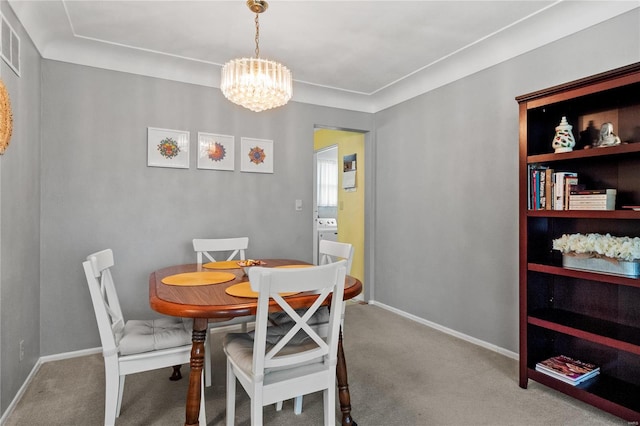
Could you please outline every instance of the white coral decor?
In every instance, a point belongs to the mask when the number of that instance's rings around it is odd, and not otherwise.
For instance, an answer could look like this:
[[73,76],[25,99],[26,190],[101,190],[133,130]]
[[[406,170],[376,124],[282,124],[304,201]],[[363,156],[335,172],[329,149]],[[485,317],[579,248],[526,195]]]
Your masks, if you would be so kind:
[[632,261],[640,259],[640,238],[636,237],[616,237],[609,234],[605,235],[594,233],[584,235],[579,234],[565,234],[560,238],[553,240],[553,249],[558,250],[565,254],[573,253],[578,254],[588,254],[599,257],[606,257],[619,260]]

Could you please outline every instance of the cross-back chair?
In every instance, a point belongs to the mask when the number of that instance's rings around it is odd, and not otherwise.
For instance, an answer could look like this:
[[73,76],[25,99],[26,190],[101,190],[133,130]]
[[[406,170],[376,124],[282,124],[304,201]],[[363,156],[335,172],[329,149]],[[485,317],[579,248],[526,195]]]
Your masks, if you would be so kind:
[[[122,312],[111,272],[114,262],[113,252],[110,248],[89,255],[83,263],[84,270],[93,305],[101,341],[105,367],[105,409],[104,424],[110,426],[115,424],[115,420],[120,414],[125,379],[125,375],[174,366],[174,379],[179,378],[179,365],[190,363],[191,349],[191,332],[192,326],[189,321],[180,318],[168,317],[152,320],[125,320]],[[206,424],[206,418],[204,409],[204,392],[202,392],[199,423]]]
[[[235,420],[235,398],[236,378],[251,399],[251,425],[262,425],[263,406],[313,392],[322,391],[324,404],[324,425],[335,425],[335,408],[337,352],[347,260],[338,262],[309,268],[289,269],[254,267],[249,272],[251,288],[259,293],[255,327],[252,337],[249,333],[231,333],[226,335],[224,341],[224,351],[227,356],[227,426],[233,425]],[[283,335],[274,335],[268,332],[270,299],[291,318],[291,328]],[[295,310],[280,293],[302,291],[315,293],[315,300],[308,309]],[[329,317],[326,336],[322,336],[308,323],[321,306],[330,297]]]
[[[245,260],[249,242],[249,237],[236,237],[229,238],[193,239],[193,248],[196,253],[197,265],[202,266],[204,261],[215,262],[222,260],[231,261],[235,259],[240,260]],[[247,331],[247,323],[253,321],[255,317],[237,317],[226,321],[209,322],[208,335],[220,328],[235,325],[241,325],[243,331]],[[211,349],[212,339],[209,338],[205,345],[205,363],[204,368],[205,386],[209,387],[212,383],[212,347]]]
[[[346,275],[350,274],[353,259],[354,249],[352,245],[348,243],[325,240],[319,241],[319,264],[322,265],[337,262],[335,261],[346,260]],[[318,331],[321,335],[326,336],[328,323],[327,319],[329,314],[327,308],[323,306],[314,316],[311,323]],[[278,325],[283,325],[288,320],[280,313],[275,313],[270,315],[272,323]],[[294,414],[302,414],[303,396],[299,395],[294,400]],[[341,319],[341,325],[344,326],[344,310],[347,304],[343,302],[341,309],[342,310]],[[282,401],[276,402],[276,411],[282,410]]]

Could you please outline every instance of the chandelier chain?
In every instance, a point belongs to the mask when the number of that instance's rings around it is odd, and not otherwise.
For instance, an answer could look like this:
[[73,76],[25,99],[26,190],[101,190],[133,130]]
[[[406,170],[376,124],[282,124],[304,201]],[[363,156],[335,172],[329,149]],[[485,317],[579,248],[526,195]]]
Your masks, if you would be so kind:
[[259,13],[256,13],[255,18],[256,33],[255,38],[255,46],[256,44],[255,50],[255,54],[256,58],[259,58]]

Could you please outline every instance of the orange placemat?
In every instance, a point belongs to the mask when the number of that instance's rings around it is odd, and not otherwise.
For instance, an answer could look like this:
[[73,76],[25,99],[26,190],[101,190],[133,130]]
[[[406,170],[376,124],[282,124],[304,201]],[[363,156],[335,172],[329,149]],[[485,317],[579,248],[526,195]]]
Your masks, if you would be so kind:
[[236,278],[235,274],[223,272],[191,272],[189,273],[184,273],[168,276],[162,279],[163,283],[168,285],[183,286],[192,286],[216,284],[227,282]]
[[206,263],[202,265],[204,268],[211,269],[240,269],[240,267],[237,262],[239,261],[218,261],[216,262],[212,262]]
[[[249,282],[242,282],[231,286],[224,290],[226,293],[232,296],[238,297],[253,298],[258,298],[258,293],[252,290]],[[285,292],[279,294],[284,297],[294,295],[300,292]]]
[[274,268],[306,268],[316,266],[314,265],[296,264],[292,265],[287,265],[277,266]]

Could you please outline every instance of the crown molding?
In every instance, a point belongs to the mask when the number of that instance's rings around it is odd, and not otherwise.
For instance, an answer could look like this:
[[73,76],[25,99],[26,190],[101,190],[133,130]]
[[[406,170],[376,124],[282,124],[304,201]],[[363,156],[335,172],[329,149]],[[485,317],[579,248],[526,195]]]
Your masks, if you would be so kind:
[[[294,93],[292,101],[336,108],[372,113],[380,111],[555,41],[635,9],[640,13],[640,0],[634,1],[596,1],[592,2],[560,1],[551,4],[546,8],[459,50],[371,94],[356,93],[294,80]],[[57,25],[53,38],[43,21],[68,22],[63,2],[40,2],[38,11],[26,5],[31,2],[9,0],[9,4],[29,34],[42,57],[47,59],[215,88],[219,88],[221,65],[190,59],[76,36],[70,26]]]

